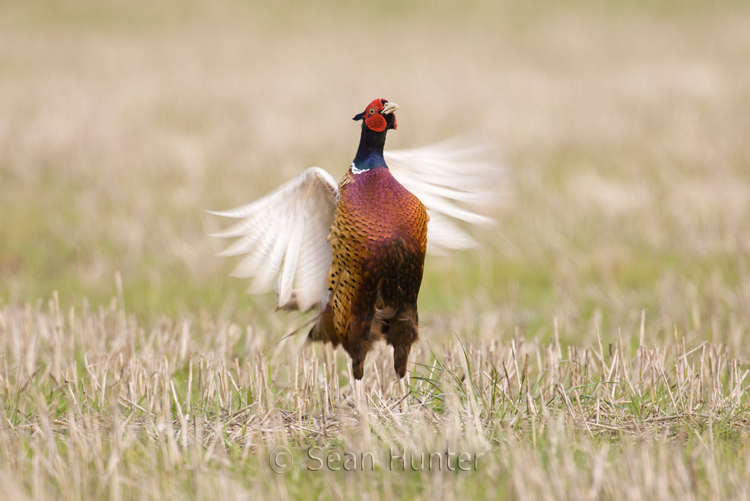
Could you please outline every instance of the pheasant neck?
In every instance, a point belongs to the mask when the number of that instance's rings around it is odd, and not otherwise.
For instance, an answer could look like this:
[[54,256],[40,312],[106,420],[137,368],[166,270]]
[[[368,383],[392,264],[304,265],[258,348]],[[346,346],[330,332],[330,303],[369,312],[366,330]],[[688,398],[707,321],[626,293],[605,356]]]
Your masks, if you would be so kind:
[[375,132],[363,125],[362,132],[358,149],[353,162],[354,168],[359,171],[368,170],[379,167],[387,167],[383,156],[383,152],[386,136],[386,131],[380,132]]

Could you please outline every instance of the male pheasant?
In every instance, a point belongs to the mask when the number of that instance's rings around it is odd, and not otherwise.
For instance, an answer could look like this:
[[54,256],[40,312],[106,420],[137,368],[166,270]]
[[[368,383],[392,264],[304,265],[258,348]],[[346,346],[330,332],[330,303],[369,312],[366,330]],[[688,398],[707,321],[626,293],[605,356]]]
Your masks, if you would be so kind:
[[288,310],[317,308],[319,314],[307,336],[311,340],[341,344],[351,357],[354,379],[362,380],[365,358],[375,341],[382,339],[394,347],[394,368],[400,379],[405,376],[408,356],[412,345],[418,338],[417,299],[422,279],[426,251],[438,251],[442,249],[475,247],[477,242],[443,216],[453,217],[478,225],[490,224],[492,220],[461,207],[456,202],[478,203],[495,201],[494,183],[504,170],[496,165],[480,158],[487,148],[447,143],[421,149],[383,153],[387,131],[397,127],[395,112],[399,106],[384,99],[375,99],[354,120],[362,120],[361,139],[353,163],[338,185],[330,174],[317,167],[310,168],[271,194],[249,205],[213,214],[244,219],[213,237],[242,237],[219,255],[250,254],[236,267],[233,276],[255,277],[248,293],[265,292],[277,273],[275,289],[279,308]]

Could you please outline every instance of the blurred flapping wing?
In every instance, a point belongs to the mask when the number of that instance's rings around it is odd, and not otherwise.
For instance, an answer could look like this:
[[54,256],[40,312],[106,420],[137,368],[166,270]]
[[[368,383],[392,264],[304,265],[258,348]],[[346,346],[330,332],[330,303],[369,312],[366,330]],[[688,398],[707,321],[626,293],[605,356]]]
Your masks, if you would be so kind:
[[494,225],[494,220],[474,212],[477,207],[495,205],[505,196],[504,190],[507,186],[507,168],[488,159],[492,146],[465,138],[454,138],[421,148],[384,152],[386,162],[394,177],[406,188],[419,198],[427,208],[430,219],[428,223],[427,250],[433,254],[442,254],[447,249],[464,249],[478,247],[478,243],[455,223],[453,218],[484,227]]
[[268,292],[272,282],[276,277],[275,289],[279,308],[307,310],[326,299],[326,278],[332,262],[332,253],[327,239],[333,219],[339,196],[337,183],[329,173],[319,167],[312,167],[266,196],[250,204],[230,210],[210,213],[221,216],[243,219],[225,230],[210,235],[219,238],[242,237],[218,255],[227,256],[247,254],[233,272],[233,276],[254,278],[248,290],[249,294]]

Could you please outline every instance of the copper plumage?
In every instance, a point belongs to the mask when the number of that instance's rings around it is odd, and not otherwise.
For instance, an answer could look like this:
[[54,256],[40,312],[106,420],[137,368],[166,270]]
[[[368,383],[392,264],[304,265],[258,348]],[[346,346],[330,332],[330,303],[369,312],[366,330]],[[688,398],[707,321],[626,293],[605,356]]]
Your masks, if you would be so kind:
[[310,334],[310,339],[329,341],[336,345],[340,343],[352,358],[352,369],[355,379],[362,379],[364,361],[374,342],[381,339],[394,346],[394,368],[400,378],[405,376],[407,360],[411,346],[418,338],[417,298],[422,279],[427,238],[427,215],[424,205],[398,182],[383,165],[354,175],[350,170],[339,185],[340,199],[329,238],[333,256],[328,285],[331,295],[327,306]]

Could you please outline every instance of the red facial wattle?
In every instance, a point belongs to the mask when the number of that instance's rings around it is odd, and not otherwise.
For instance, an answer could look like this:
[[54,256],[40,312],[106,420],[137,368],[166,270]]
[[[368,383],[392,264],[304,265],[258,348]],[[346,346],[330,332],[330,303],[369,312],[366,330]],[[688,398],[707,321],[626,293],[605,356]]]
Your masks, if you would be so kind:
[[385,130],[387,126],[386,119],[382,115],[376,112],[366,117],[365,122],[367,127],[376,132],[381,132]]

